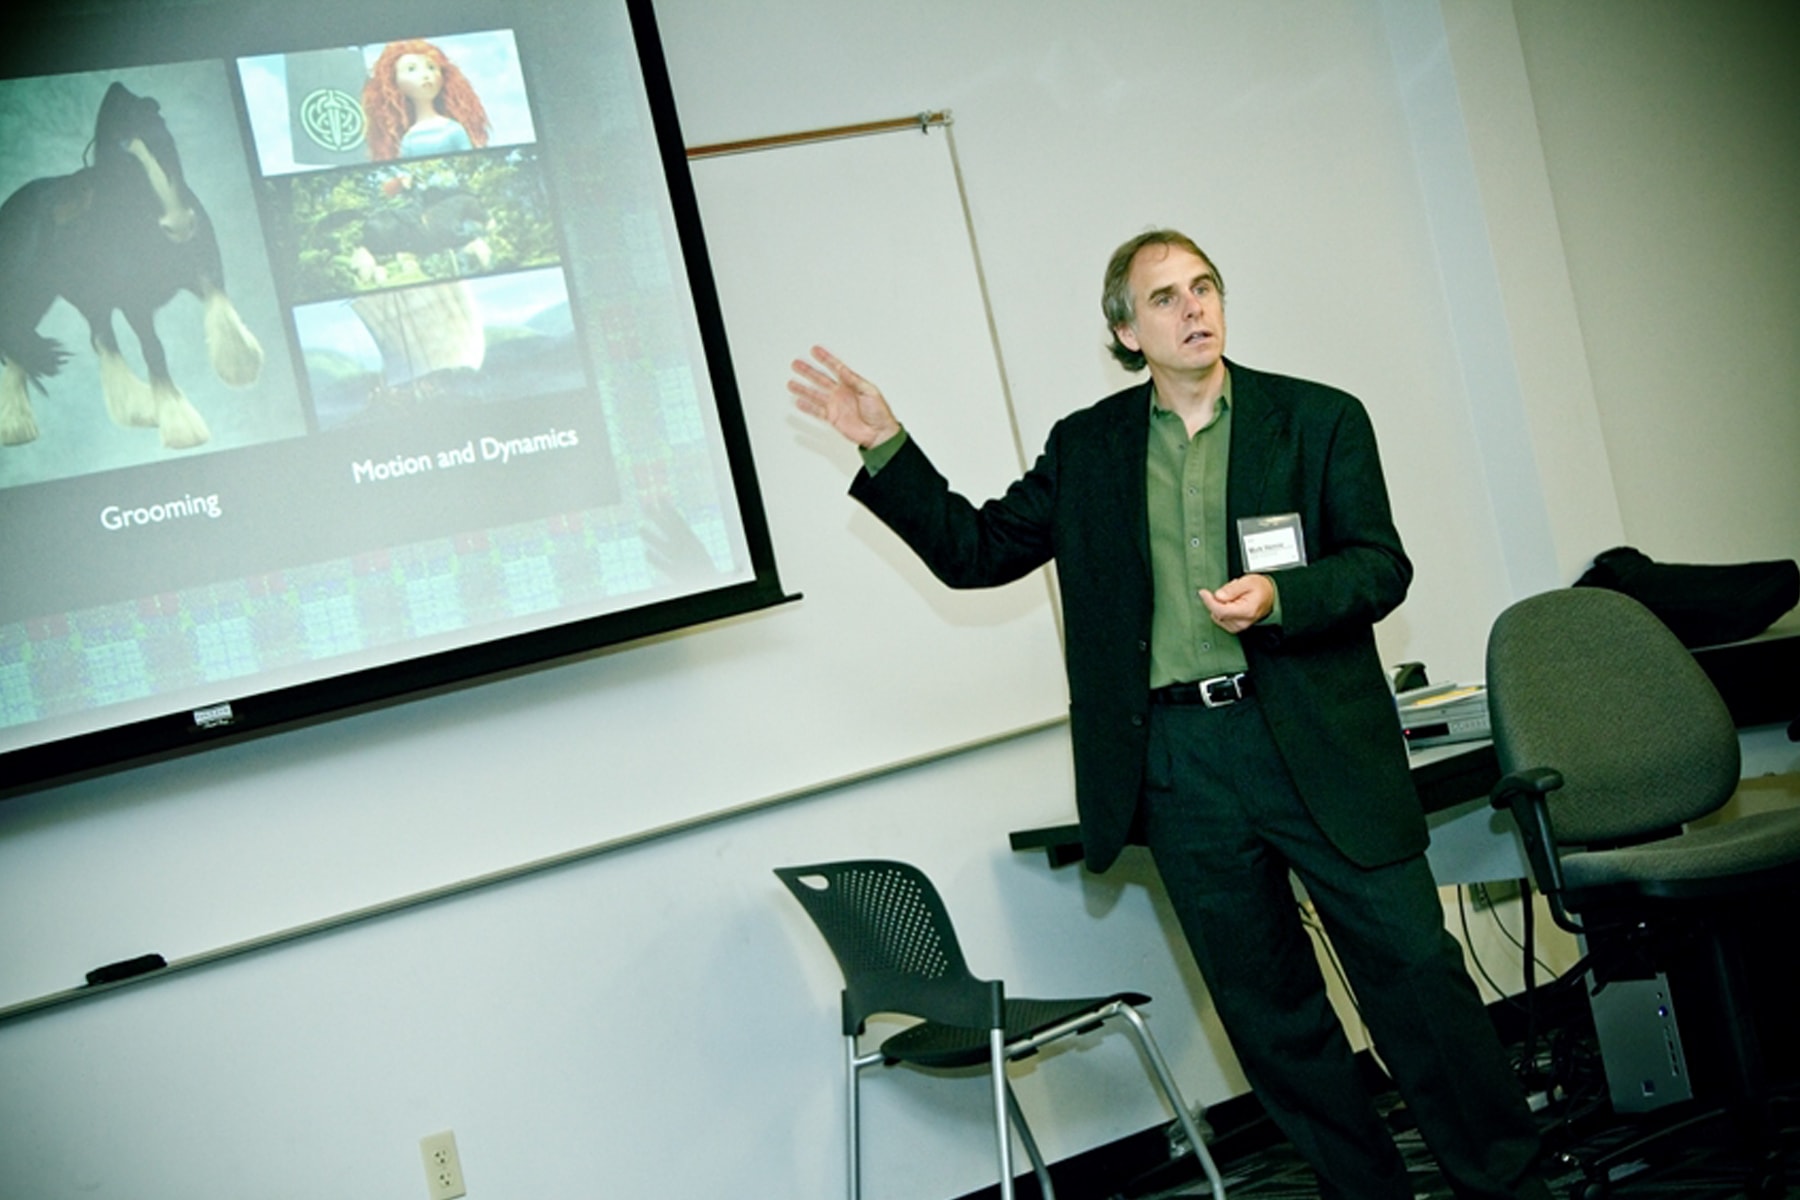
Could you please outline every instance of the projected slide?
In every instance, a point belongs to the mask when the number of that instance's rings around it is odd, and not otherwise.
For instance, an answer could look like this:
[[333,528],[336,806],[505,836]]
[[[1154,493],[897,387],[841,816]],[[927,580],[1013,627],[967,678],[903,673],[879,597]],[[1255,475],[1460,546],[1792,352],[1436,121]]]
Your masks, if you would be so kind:
[[14,39],[0,77],[0,707],[0,766],[51,779],[96,753],[124,760],[190,744],[195,733],[273,724],[772,603],[778,596],[716,310],[645,2],[609,0],[581,7],[370,3],[270,6],[222,2],[117,6],[106,38],[63,38],[51,17]]

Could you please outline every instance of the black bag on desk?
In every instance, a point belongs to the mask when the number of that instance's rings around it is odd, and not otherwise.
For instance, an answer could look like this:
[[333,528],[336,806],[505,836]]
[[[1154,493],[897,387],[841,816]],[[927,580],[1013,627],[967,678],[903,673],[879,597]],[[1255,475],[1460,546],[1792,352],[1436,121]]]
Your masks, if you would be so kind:
[[1800,568],[1792,559],[1718,566],[1656,563],[1633,547],[1616,547],[1597,556],[1589,570],[1578,579],[1575,586],[1601,587],[1623,593],[1645,605],[1689,647],[1709,646],[1742,640],[1762,632],[1800,601]]

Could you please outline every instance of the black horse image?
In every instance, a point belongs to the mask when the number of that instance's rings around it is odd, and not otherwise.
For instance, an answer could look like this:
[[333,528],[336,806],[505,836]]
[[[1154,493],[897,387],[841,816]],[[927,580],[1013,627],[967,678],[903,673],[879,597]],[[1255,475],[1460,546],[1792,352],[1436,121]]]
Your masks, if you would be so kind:
[[[71,175],[40,178],[24,184],[0,208],[0,446],[32,442],[39,434],[28,391],[46,392],[44,380],[56,375],[69,354],[59,343],[38,333],[37,327],[59,295],[78,309],[90,327],[108,413],[120,426],[156,426],[167,448],[199,446],[211,437],[205,422],[170,377],[165,350],[154,326],[155,313],[184,288],[203,301],[206,342],[213,367],[227,384],[244,387],[256,380],[264,353],[225,293],[218,243],[205,208],[187,185],[176,147],[154,99],[136,95],[115,81],[100,104],[89,164]],[[113,323],[113,313],[122,313],[138,339],[149,382],[137,376],[121,354]]]

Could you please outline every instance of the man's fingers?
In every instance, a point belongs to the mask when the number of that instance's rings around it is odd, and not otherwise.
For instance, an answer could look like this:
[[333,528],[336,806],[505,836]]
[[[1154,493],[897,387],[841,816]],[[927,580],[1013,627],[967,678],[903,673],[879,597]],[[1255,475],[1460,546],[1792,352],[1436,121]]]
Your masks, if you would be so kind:
[[813,356],[835,376],[837,382],[855,392],[862,392],[870,390],[872,386],[857,372],[840,359],[823,347],[815,345],[812,349]]
[[[795,359],[791,365],[793,372],[797,375],[820,388],[827,389],[840,385],[840,381],[801,359]],[[795,387],[794,382],[790,381],[790,387]]]
[[809,415],[829,420],[833,409],[847,403],[855,405],[855,392],[842,381],[797,358],[791,365],[795,375],[787,381],[787,388],[794,397],[797,407]]
[[1247,576],[1240,576],[1222,585],[1215,594],[1219,601],[1226,604],[1232,604],[1244,599],[1254,599],[1257,587],[1252,578]]

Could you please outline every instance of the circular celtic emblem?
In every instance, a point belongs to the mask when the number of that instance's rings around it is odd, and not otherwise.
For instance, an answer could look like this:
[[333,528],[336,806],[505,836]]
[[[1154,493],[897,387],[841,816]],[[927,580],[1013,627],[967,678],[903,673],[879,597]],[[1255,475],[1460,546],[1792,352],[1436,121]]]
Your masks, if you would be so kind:
[[312,141],[323,149],[334,152],[348,151],[362,143],[366,121],[358,99],[339,89],[323,88],[310,93],[302,100],[299,110],[301,127]]

